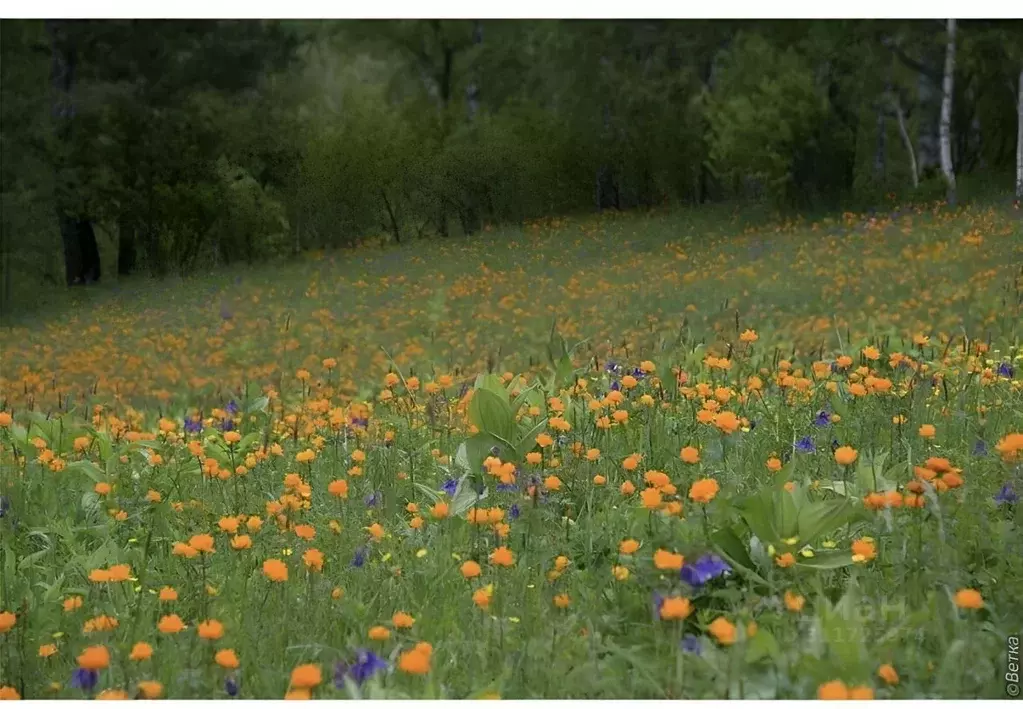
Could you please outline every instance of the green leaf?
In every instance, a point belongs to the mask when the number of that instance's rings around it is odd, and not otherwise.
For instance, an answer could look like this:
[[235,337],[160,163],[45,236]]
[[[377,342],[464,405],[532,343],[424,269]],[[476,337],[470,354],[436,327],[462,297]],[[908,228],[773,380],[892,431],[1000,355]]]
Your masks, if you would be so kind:
[[798,534],[798,518],[799,514],[794,497],[788,492],[783,490],[775,493],[773,497],[775,529],[782,539],[788,539]]
[[269,402],[269,397],[264,395],[256,399],[250,403],[246,410],[247,413],[266,412]]
[[804,557],[800,554],[796,554],[797,564],[798,566],[818,569],[823,570],[839,568],[853,564],[852,556],[851,552],[835,550],[816,552],[814,557]]
[[828,535],[853,519],[856,513],[856,506],[847,498],[814,502],[805,506],[799,511],[798,524],[798,535],[801,544],[809,544],[822,535]]
[[92,461],[86,460],[72,462],[66,466],[67,470],[79,471],[83,473],[96,483],[105,481],[105,475],[103,471],[97,464]]
[[745,658],[745,662],[750,663],[754,663],[765,658],[775,659],[780,653],[780,648],[774,636],[769,632],[760,628],[756,635],[747,641]]
[[415,487],[430,499],[434,503],[440,500],[442,493],[432,489],[420,483],[415,483]]
[[477,393],[481,390],[485,390],[497,395],[507,405],[509,402],[509,394],[501,377],[494,374],[479,374],[475,382],[474,387]]
[[755,566],[745,546],[732,529],[728,528],[723,528],[714,532],[710,537],[711,543],[715,545],[720,553],[732,563],[753,570]]
[[753,533],[765,544],[781,544],[780,536],[775,529],[773,523],[772,497],[768,489],[761,493],[747,498],[739,502],[736,506],[745,521]]
[[543,418],[527,431],[522,434],[515,447],[516,460],[521,461],[525,456],[536,444],[535,438],[546,428],[548,422],[548,418]]
[[511,411],[507,402],[507,395],[503,398],[488,388],[476,389],[470,402],[468,413],[470,420],[481,432],[507,439],[510,435],[514,423]]

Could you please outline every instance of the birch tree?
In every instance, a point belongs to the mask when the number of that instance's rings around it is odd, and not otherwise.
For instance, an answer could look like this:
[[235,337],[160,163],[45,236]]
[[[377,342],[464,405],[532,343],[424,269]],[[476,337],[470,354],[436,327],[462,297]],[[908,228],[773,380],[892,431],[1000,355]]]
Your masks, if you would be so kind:
[[946,24],[947,30],[947,37],[942,87],[942,97],[940,127],[940,150],[941,168],[946,182],[948,203],[954,205],[956,201],[956,181],[952,159],[951,140],[952,107],[954,86],[956,35],[956,19],[948,19]]
[[1018,199],[1023,199],[1023,69],[1021,69],[1019,77],[1019,82],[1017,94],[1017,121],[1018,125],[1017,132],[1016,165],[1016,181],[1015,194]]

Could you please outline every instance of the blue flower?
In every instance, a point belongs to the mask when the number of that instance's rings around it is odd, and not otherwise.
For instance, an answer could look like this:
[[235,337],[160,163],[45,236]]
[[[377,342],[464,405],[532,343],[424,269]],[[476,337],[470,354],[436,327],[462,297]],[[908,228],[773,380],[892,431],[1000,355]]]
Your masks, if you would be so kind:
[[189,417],[185,419],[184,426],[185,433],[196,434],[200,433],[202,429],[202,425],[201,421]]
[[220,426],[221,430],[225,433],[234,429],[234,422],[230,419],[225,419]]
[[816,452],[816,447],[813,439],[809,436],[804,436],[795,443],[794,447],[796,451],[807,454]]
[[682,650],[687,653],[699,656],[702,654],[702,646],[700,638],[692,634],[686,634],[683,638],[680,644]]
[[520,515],[520,511],[519,507],[516,503],[511,506],[509,510],[509,518],[513,520],[518,519]]
[[988,450],[987,445],[985,441],[978,439],[974,445],[972,452],[974,456],[978,457],[982,457],[988,454]]
[[453,479],[447,479],[441,486],[441,490],[450,497],[454,496],[458,486],[458,481],[452,478]]
[[356,548],[353,558],[350,565],[356,568],[361,568],[365,563],[366,559],[367,551],[364,547]]
[[239,689],[238,680],[233,676],[229,676],[225,678],[224,688],[227,694],[232,697],[237,696]]
[[642,380],[646,376],[644,372],[639,368],[634,368],[632,373],[633,377],[638,380]]
[[350,421],[350,426],[353,428],[368,428],[368,419],[366,418],[352,417]]
[[604,370],[610,373],[617,373],[620,369],[619,365],[612,361],[608,361],[605,365]]
[[695,589],[710,581],[731,571],[731,566],[716,554],[705,554],[692,564],[685,564],[680,573],[680,579]]
[[229,414],[233,416],[237,414],[239,410],[239,407],[235,400],[231,399],[225,407],[225,411]]
[[620,391],[621,386],[620,385],[618,381],[613,381],[610,387],[612,391]]
[[367,507],[371,507],[375,506],[379,503],[382,496],[379,491],[374,491],[367,495],[364,499],[364,503]]
[[336,688],[340,689],[344,687],[344,680],[346,676],[351,678],[356,684],[360,686],[377,672],[388,668],[388,663],[369,650],[357,650],[355,663],[349,664],[343,661],[336,664],[334,672],[334,683]]
[[4,517],[6,513],[10,507],[10,504],[6,497],[0,495],[0,518]]
[[653,620],[657,621],[660,617],[661,608],[665,597],[655,590],[651,596]]
[[72,688],[90,691],[94,688],[98,680],[98,672],[94,670],[81,668],[76,668],[73,672],[71,677],[70,684]]
[[511,484],[499,483],[496,487],[496,492],[514,492],[518,490],[517,486],[515,484]]
[[1015,371],[1013,367],[1007,362],[1002,362],[999,366],[997,372],[998,376],[1009,378],[1009,379],[1013,378]]
[[815,426],[821,427],[826,426],[830,423],[830,414],[825,410],[820,410],[816,415],[813,422]]
[[1016,504],[1020,498],[1013,488],[1012,484],[1007,482],[1002,487],[998,493],[994,497],[995,502],[1000,505],[1003,504]]

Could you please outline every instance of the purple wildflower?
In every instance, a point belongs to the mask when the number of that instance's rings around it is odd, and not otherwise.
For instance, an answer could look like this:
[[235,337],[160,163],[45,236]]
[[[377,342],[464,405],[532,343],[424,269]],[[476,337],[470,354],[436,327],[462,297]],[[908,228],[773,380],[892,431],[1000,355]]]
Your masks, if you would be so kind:
[[229,675],[225,680],[224,685],[225,691],[229,696],[233,697],[237,696],[239,689],[239,685],[237,679],[233,675]]
[[189,417],[184,420],[184,429],[186,433],[194,435],[200,433],[202,429],[202,424],[200,420]]
[[441,486],[441,490],[450,497],[454,496],[457,490],[458,485],[458,481],[452,478],[446,480]]
[[612,391],[620,391],[621,386],[619,382],[617,381],[613,381],[610,387]]
[[1007,482],[1002,487],[998,493],[994,497],[995,502],[999,505],[1004,504],[1016,504],[1019,499],[1019,495],[1015,492],[1011,483]]
[[0,495],[0,518],[4,517],[6,513],[10,507],[10,504],[6,497]]
[[520,514],[520,510],[517,503],[511,506],[509,510],[509,519],[515,520],[519,518]]
[[363,546],[355,550],[351,564],[352,567],[357,568],[364,566],[366,559],[367,551]]
[[813,439],[809,436],[804,436],[797,441],[794,446],[795,450],[801,453],[807,454],[816,452],[816,447]]
[[90,692],[95,686],[98,680],[98,672],[94,670],[81,668],[76,668],[72,673],[70,682],[70,686],[75,689],[82,689]]
[[232,416],[236,415],[240,410],[238,405],[236,401],[233,399],[228,402],[225,408],[225,411]]
[[388,668],[388,663],[369,650],[357,650],[355,663],[349,664],[343,661],[336,664],[334,671],[334,683],[336,688],[340,689],[344,687],[345,677],[350,677],[357,685],[361,685],[377,672]]
[[1014,377],[1015,372],[1014,368],[1007,362],[1002,362],[999,366],[997,372],[999,376],[1008,378],[1010,379]]
[[825,410],[820,410],[816,415],[813,422],[815,426],[821,427],[829,425],[830,421],[830,414]]
[[367,495],[364,499],[364,504],[368,507],[374,507],[381,501],[382,493],[378,491],[374,491]]
[[692,634],[686,634],[683,638],[680,644],[682,650],[689,654],[693,654],[698,656],[702,654],[702,645],[699,637]]
[[979,457],[985,456],[988,452],[988,448],[986,442],[980,439],[978,439],[974,445],[972,452],[974,456]]
[[699,588],[710,581],[731,571],[731,566],[716,554],[705,554],[694,563],[684,565],[680,573],[680,579],[693,588]]

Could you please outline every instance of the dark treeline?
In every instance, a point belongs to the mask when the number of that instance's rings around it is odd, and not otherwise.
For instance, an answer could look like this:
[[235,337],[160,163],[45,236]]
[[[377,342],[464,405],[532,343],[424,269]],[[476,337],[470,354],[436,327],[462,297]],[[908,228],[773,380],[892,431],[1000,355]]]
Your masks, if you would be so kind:
[[995,175],[1006,192],[1023,188],[1023,23],[1016,21],[406,21],[384,22],[124,21],[4,21],[0,26],[3,294],[9,303],[13,281],[82,284],[112,272],[160,275],[344,244],[375,235],[401,240],[474,233],[484,225],[581,211],[729,201],[763,201],[786,209],[879,203],[889,193],[956,196],[956,176],[972,173]]

